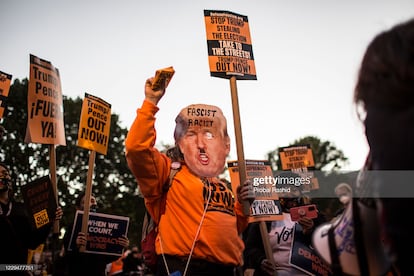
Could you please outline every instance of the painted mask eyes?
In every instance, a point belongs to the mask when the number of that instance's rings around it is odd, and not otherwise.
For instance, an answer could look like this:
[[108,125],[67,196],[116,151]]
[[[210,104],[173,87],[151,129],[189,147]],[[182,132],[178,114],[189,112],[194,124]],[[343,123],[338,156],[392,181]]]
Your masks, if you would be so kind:
[[214,135],[210,132],[205,132],[205,134],[204,135],[207,140],[210,140],[214,138]]

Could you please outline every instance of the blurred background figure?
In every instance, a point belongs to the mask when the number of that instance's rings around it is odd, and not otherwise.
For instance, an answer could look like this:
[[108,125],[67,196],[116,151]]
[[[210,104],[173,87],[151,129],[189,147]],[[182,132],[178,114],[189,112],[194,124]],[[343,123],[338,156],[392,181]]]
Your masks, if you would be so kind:
[[414,152],[414,94],[414,19],[410,19],[380,33],[372,39],[367,48],[362,60],[355,89],[354,100],[364,124],[366,137],[370,150],[365,170],[384,171],[393,172],[393,175],[382,172],[374,184],[377,193],[380,197],[378,202],[381,226],[380,230],[387,242],[388,252],[400,270],[401,275],[413,275],[413,267],[411,254],[407,254],[414,246],[412,230],[412,210],[407,206],[413,206],[414,199],[409,193],[412,185],[410,178],[401,176],[403,171],[412,171],[414,167],[412,156]]
[[[52,223],[46,225],[42,227],[34,229],[31,224],[31,218],[23,202],[17,202],[14,197],[13,184],[13,180],[11,176],[11,172],[8,166],[0,162],[0,240],[1,244],[0,255],[0,262],[3,264],[26,264],[28,261],[28,249],[35,249],[46,241],[51,229]],[[53,220],[61,220],[63,212],[60,206],[58,207]],[[13,275],[25,275],[25,271],[15,271]]]
[[343,213],[343,212],[352,200],[352,195],[353,193],[352,188],[349,184],[345,183],[341,183],[337,185],[335,189],[335,194],[339,200],[342,205],[341,208],[338,209],[335,214],[335,217]]
[[[267,259],[261,233],[259,222],[251,223],[244,234],[245,244],[244,258],[246,271],[254,270],[253,276],[272,276],[276,274],[280,276],[298,276],[309,275],[290,263],[292,249],[296,240],[307,246],[311,246],[311,239],[314,229],[326,221],[325,217],[317,210],[317,216],[313,218],[308,217],[303,214],[296,220],[292,220],[291,213],[292,208],[311,204],[311,199],[303,194],[302,186],[297,187],[292,185],[279,186],[284,187],[290,192],[279,193],[280,204],[283,212],[283,220],[267,221],[266,224],[269,241],[272,252],[273,260]],[[300,180],[300,176],[291,172],[284,172],[278,176]]]
[[137,246],[133,246],[131,249],[130,253],[123,259],[123,275],[127,276],[128,275],[144,275],[145,268],[142,256],[142,254]]

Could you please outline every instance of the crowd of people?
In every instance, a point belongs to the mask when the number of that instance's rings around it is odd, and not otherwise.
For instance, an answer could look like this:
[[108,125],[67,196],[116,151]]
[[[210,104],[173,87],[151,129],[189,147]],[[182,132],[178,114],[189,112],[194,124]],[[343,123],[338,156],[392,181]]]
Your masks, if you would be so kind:
[[[0,250],[0,259],[2,264],[27,264],[28,260],[28,253],[30,249],[34,250],[46,240],[51,230],[52,224],[47,225],[36,229],[32,227],[31,219],[26,208],[23,203],[17,202],[14,198],[14,194],[10,169],[9,169],[7,165],[0,163],[0,234],[2,247]],[[63,213],[62,208],[58,207],[52,221],[61,220]],[[25,275],[25,271],[14,271],[15,275]]]
[[[287,194],[281,194],[279,199],[283,213],[282,220],[266,221],[267,236],[263,237],[259,223],[249,223],[249,214],[243,213],[243,204],[252,202],[249,189],[250,182],[241,183],[234,191],[219,177],[225,168],[226,158],[230,150],[230,138],[228,134],[226,117],[218,106],[203,104],[194,104],[184,107],[175,118],[174,140],[176,145],[168,154],[160,152],[155,146],[156,139],[155,116],[159,109],[158,105],[166,92],[166,84],[156,91],[152,87],[154,77],[146,79],[144,91],[145,98],[138,110],[125,142],[127,163],[144,197],[145,206],[157,225],[155,248],[158,258],[155,275],[224,275],[235,276],[251,270],[253,275],[305,275],[309,273],[291,263],[291,251],[296,241],[312,249],[312,235],[319,226],[326,225],[327,221],[319,211],[314,219],[303,216],[293,221],[290,212],[292,208],[305,205],[310,203],[299,186]],[[364,110],[361,114],[370,148],[366,170],[412,170],[411,154],[414,150],[413,142],[414,108],[414,19],[400,24],[377,35],[369,45],[363,58],[355,89],[355,104]],[[45,241],[51,229],[51,225],[34,230],[30,227],[29,216],[22,204],[14,201],[11,174],[6,164],[0,164],[0,235],[2,239],[0,258],[2,264],[27,264],[28,249],[34,249]],[[410,208],[413,198],[393,198],[383,197],[391,179],[381,179],[374,183],[377,194],[382,195],[375,201],[380,229],[372,229],[380,232],[391,265],[389,270],[394,269],[398,275],[411,275],[413,270],[408,253],[413,246],[411,235]],[[69,236],[72,231],[67,231],[62,252],[65,257],[64,275],[143,275],[148,272],[138,246],[130,246],[128,236],[117,237],[117,241],[124,249],[122,256],[117,256],[84,252],[78,249],[87,244],[87,233],[75,233],[75,245],[69,250]],[[359,182],[354,185],[356,192],[347,183],[340,184],[334,191],[343,206],[330,224],[340,223],[351,206],[360,205],[361,198]],[[85,201],[90,200],[90,212],[96,211],[96,198],[79,195],[76,206],[77,210],[83,210]],[[52,220],[60,220],[63,214],[59,206]],[[270,255],[266,251],[264,238],[269,239]],[[176,171],[171,180],[172,167]],[[166,192],[165,183],[169,184]],[[403,185],[396,187],[404,189]]]

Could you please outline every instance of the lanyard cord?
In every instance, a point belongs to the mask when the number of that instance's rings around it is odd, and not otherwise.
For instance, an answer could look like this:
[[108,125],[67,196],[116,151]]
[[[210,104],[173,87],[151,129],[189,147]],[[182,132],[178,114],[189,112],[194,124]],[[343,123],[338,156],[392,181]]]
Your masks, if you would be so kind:
[[[203,183],[207,183],[208,188],[209,192],[208,199],[203,212],[196,234],[194,238],[191,250],[189,254],[188,258],[183,275],[184,276],[186,275],[187,271],[192,255],[193,251],[195,247],[196,241],[200,232],[202,224],[204,220],[208,207],[211,197],[211,193],[210,184],[208,180],[209,179],[202,179]],[[162,245],[161,233],[159,231],[160,237],[160,244],[162,257],[167,271],[168,275],[170,275],[168,264],[167,264]]]

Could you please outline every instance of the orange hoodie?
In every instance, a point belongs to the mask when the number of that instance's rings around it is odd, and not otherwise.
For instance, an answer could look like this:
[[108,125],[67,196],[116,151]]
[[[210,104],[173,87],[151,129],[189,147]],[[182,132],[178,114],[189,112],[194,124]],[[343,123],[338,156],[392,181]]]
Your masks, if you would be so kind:
[[[165,211],[162,215],[159,224],[159,232],[156,242],[156,250],[158,254],[166,254],[187,257],[190,253],[193,242],[202,218],[205,207],[208,202],[206,214],[191,258],[204,259],[211,262],[237,266],[242,264],[242,253],[244,249],[244,245],[240,235],[247,225],[248,217],[243,215],[242,206],[235,198],[231,190],[217,178],[211,178],[203,180],[191,173],[185,164],[175,176],[165,199]],[[130,129],[126,141],[126,157],[130,168],[136,178],[150,214],[156,219],[160,214],[160,205],[162,194],[162,188],[169,176],[171,161],[166,155],[161,153],[155,148],[156,132],[154,126],[156,112],[160,109],[149,101],[144,101],[142,107],[137,110],[137,116]]]

